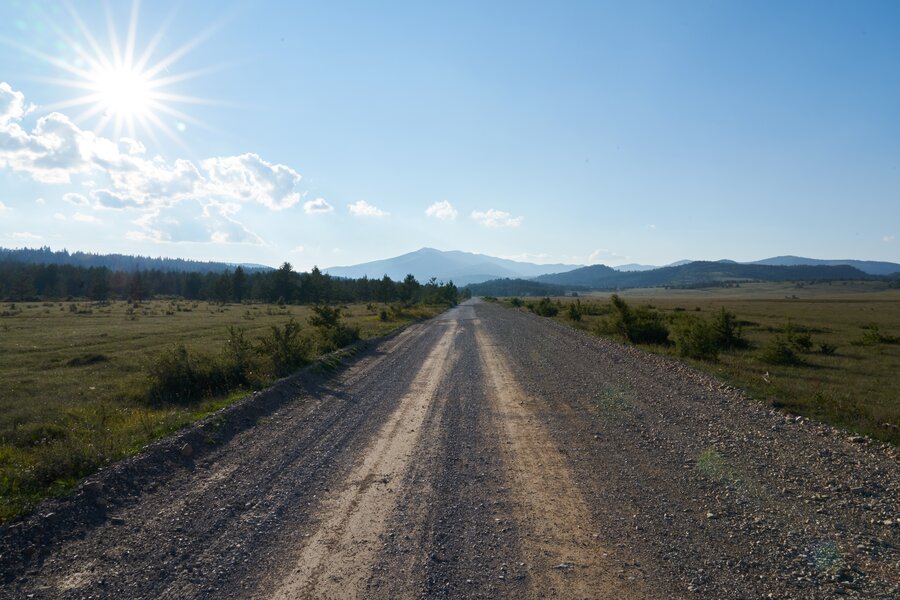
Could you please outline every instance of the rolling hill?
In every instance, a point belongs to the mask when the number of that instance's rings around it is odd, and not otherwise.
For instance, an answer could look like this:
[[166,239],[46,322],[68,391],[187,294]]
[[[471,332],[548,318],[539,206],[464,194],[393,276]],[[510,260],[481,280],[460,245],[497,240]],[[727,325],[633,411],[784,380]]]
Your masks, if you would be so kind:
[[687,264],[644,271],[621,272],[602,265],[589,266],[562,273],[545,275],[534,278],[538,282],[554,285],[573,286],[595,289],[616,289],[634,287],[674,286],[684,287],[735,281],[775,281],[861,279],[867,277],[866,273],[854,267],[843,265],[813,265],[777,266],[737,263],[729,261],[696,261]]
[[888,275],[900,273],[900,264],[886,261],[872,261],[848,259],[814,259],[788,255],[774,257],[752,262],[751,264],[778,266],[832,266],[845,265],[850,266],[870,275]]

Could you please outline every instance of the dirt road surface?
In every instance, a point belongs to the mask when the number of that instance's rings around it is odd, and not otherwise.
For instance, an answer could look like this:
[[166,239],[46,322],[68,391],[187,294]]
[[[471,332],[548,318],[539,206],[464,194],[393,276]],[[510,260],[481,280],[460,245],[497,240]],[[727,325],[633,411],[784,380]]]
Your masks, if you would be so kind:
[[473,300],[375,345],[334,376],[302,375],[253,401],[267,407],[229,433],[198,443],[199,433],[150,449],[147,457],[120,465],[84,484],[75,498],[44,504],[33,517],[0,529],[0,598],[760,598],[900,597],[900,475],[896,452],[815,423],[775,412],[678,363],[575,331],[546,319]]

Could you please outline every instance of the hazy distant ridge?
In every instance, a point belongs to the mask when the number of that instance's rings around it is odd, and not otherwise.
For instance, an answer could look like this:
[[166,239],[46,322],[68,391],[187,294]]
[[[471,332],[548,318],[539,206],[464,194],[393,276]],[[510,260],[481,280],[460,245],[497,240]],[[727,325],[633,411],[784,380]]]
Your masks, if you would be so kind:
[[442,251],[430,248],[424,248],[397,257],[348,266],[329,267],[323,271],[333,276],[355,278],[366,276],[370,278],[380,278],[386,274],[392,279],[397,280],[403,279],[407,274],[411,274],[421,281],[426,281],[432,277],[442,281],[451,281],[461,286],[495,279],[510,278],[531,278],[546,274],[562,272],[577,268],[580,265],[554,264],[542,265],[459,251]]
[[853,267],[871,275],[888,275],[900,273],[900,264],[891,262],[881,261],[872,261],[848,259],[814,259],[788,255],[774,257],[752,262],[751,264],[782,266],[804,265],[809,266],[817,265],[828,266],[835,266],[844,265]]
[[854,267],[843,265],[779,265],[743,264],[726,261],[697,261],[674,267],[665,267],[647,271],[622,272],[602,265],[589,266],[566,272],[536,277],[535,281],[555,285],[580,286],[595,289],[608,289],[663,286],[689,286],[730,281],[780,281],[862,279],[870,275]]

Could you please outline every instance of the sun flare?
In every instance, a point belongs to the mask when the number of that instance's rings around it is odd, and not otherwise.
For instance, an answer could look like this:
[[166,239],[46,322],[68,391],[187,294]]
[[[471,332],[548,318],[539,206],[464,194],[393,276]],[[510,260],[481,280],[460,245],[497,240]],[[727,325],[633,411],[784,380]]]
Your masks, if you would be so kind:
[[56,66],[71,76],[46,79],[52,83],[84,91],[82,95],[42,107],[48,111],[83,106],[84,110],[73,118],[76,122],[88,124],[98,134],[110,128],[115,139],[126,133],[135,138],[138,128],[156,143],[160,132],[183,146],[182,134],[189,123],[205,127],[204,123],[174,107],[179,104],[216,104],[210,100],[175,93],[169,88],[214,70],[204,69],[181,73],[171,73],[174,65],[214,32],[215,25],[161,58],[153,59],[166,33],[165,24],[151,36],[141,52],[137,52],[139,1],[132,2],[124,44],[120,44],[112,13],[107,5],[107,30],[106,41],[95,35],[69,4],[70,16],[78,31],[78,36],[69,35],[62,28],[55,28],[64,47],[72,49],[69,57],[50,56],[32,48],[22,49]]
[[102,68],[92,73],[92,83],[94,83],[99,102],[104,106],[104,113],[127,119],[138,118],[145,118],[151,109],[152,93],[147,77],[135,69],[130,69],[123,67]]

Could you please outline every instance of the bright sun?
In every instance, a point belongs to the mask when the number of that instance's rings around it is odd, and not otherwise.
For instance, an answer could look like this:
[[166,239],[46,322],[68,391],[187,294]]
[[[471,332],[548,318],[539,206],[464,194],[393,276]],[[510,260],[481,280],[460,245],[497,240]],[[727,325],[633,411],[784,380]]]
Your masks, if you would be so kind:
[[152,93],[147,77],[136,70],[123,67],[102,68],[92,73],[92,83],[94,83],[99,102],[104,106],[105,112],[111,112],[114,116],[126,119],[145,118],[151,109]]
[[180,144],[184,143],[176,132],[186,131],[185,122],[203,126],[201,122],[173,107],[173,104],[213,104],[207,100],[166,91],[169,86],[192,79],[209,71],[208,69],[178,74],[169,74],[170,68],[213,32],[212,27],[162,58],[151,62],[154,53],[164,38],[165,27],[155,33],[140,54],[136,53],[139,3],[135,0],[132,5],[125,43],[120,45],[109,3],[107,6],[107,26],[108,44],[105,49],[73,8],[69,5],[70,16],[80,32],[80,39],[76,39],[57,28],[64,46],[75,52],[67,59],[50,56],[30,48],[23,49],[55,65],[68,73],[73,78],[52,78],[51,82],[84,91],[83,95],[43,107],[48,111],[84,105],[85,110],[74,118],[78,122],[87,122],[95,119],[93,128],[98,134],[111,127],[115,139],[126,133],[134,138],[138,127],[158,143],[156,133],[160,132]]

